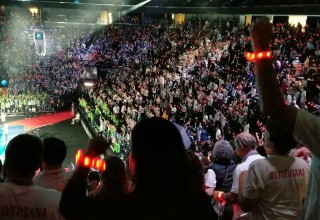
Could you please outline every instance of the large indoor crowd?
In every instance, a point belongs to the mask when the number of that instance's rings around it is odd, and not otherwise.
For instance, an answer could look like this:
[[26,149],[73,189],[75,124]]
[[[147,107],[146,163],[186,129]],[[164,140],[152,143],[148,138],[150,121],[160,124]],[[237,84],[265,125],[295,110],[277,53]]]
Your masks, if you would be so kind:
[[[139,22],[135,19],[124,18],[122,22],[106,26],[103,32],[92,29],[67,28],[62,30],[54,29],[52,37],[54,52],[48,60],[37,63],[37,57],[28,42],[17,44],[13,38],[8,41],[5,28],[1,28],[1,47],[13,48],[12,53],[18,53],[15,45],[24,46],[23,51],[30,52],[29,60],[22,61],[18,56],[14,64],[6,58],[1,67],[10,77],[7,93],[0,98],[1,112],[29,111],[29,106],[42,110],[55,107],[54,95],[73,94],[76,107],[100,136],[91,140],[85,154],[89,158],[79,157],[79,165],[73,172],[67,172],[61,167],[67,153],[64,141],[53,137],[42,140],[31,135],[19,135],[11,140],[7,147],[3,170],[5,181],[0,184],[0,210],[0,219],[93,219],[97,218],[150,219],[298,219],[301,214],[307,219],[316,219],[317,202],[310,211],[302,201],[311,201],[313,197],[306,190],[316,182],[308,179],[314,172],[310,166],[318,161],[317,150],[313,150],[313,156],[307,148],[318,144],[305,139],[284,126],[285,119],[279,119],[283,124],[277,122],[268,107],[263,106],[266,86],[257,81],[256,75],[270,69],[280,86],[282,99],[293,112],[303,109],[314,113],[319,99],[317,88],[307,96],[308,87],[307,80],[316,68],[320,54],[319,37],[309,27],[275,24],[270,32],[270,41],[263,49],[273,51],[273,62],[250,62],[245,59],[245,51],[257,50],[258,40],[248,26],[225,23],[216,24],[212,21],[196,22],[192,21],[171,25],[167,21],[151,22]],[[110,71],[102,78],[98,78],[94,86],[85,88],[83,76],[88,66],[105,66]],[[100,173],[88,167],[85,161],[95,158],[103,153],[108,168]],[[255,27],[257,32],[268,25],[263,23]],[[297,123],[304,129],[305,123],[301,118]],[[104,155],[111,150],[115,155]],[[41,165],[41,171],[34,175]],[[276,83],[271,88],[277,89]],[[266,65],[264,70],[260,65]],[[48,72],[44,72],[43,65]]]

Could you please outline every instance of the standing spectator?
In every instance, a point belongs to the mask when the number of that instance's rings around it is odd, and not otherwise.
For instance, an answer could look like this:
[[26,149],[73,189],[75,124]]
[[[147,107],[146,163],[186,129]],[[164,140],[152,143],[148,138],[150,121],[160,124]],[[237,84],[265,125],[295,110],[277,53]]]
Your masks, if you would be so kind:
[[[285,104],[282,96],[277,78],[270,59],[261,59],[255,61],[257,87],[260,99],[261,111],[275,120],[288,132],[293,134],[295,139],[296,140],[309,148],[312,153],[312,161],[310,171],[307,195],[304,203],[304,207],[302,211],[301,219],[308,220],[318,219],[320,215],[320,201],[318,197],[320,193],[320,187],[318,186],[320,181],[319,169],[320,165],[320,138],[319,134],[320,130],[320,119],[302,109],[298,109],[294,107]],[[267,18],[256,24],[253,28],[251,35],[255,52],[270,50],[269,44],[271,39],[272,31],[272,26]]]
[[[234,155],[234,151],[232,147],[228,141],[224,140],[219,140],[221,141],[216,142],[213,149],[213,155],[214,159],[213,163],[208,166],[208,170],[205,177],[206,192],[212,197],[214,190],[218,191],[222,191],[226,193],[230,192],[233,180],[232,178],[233,172],[236,167],[236,163],[232,159]],[[225,206],[225,211],[223,215],[223,220],[231,220],[234,214],[232,205],[230,201]]]
[[[190,172],[187,165],[186,154],[181,136],[179,132],[173,124],[168,121],[161,118],[150,118],[136,124],[132,132],[132,150],[129,159],[129,164],[130,172],[133,177],[133,183],[134,189],[131,195],[130,215],[135,219],[216,219],[213,212],[210,202],[203,188],[195,187],[193,180],[189,178]],[[166,155],[159,152],[160,148],[162,152],[168,152]]]
[[[303,159],[295,157],[289,156],[289,151],[297,145],[292,135],[284,130],[272,119],[268,119],[266,126],[265,141],[265,146],[269,152],[269,157],[260,160],[256,160],[251,163],[248,171],[244,171],[240,176],[240,191],[239,195],[241,208],[245,211],[250,211],[253,219],[297,219],[301,213],[302,205],[306,193],[309,170],[309,166]],[[247,180],[245,184],[245,176],[247,176]]]
[[[199,187],[190,176],[191,170],[189,165],[181,136],[175,125],[167,120],[160,118],[150,118],[137,123],[132,132],[132,151],[129,157],[129,168],[133,181],[133,191],[123,199],[117,197],[117,203],[112,207],[105,206],[95,207],[88,213],[106,215],[120,219],[180,219],[216,219],[210,204],[210,199],[206,194],[203,187]],[[78,208],[72,208],[74,203],[78,204],[85,198],[86,177],[89,169],[79,166],[75,172],[75,176],[71,180],[74,184],[78,184],[78,188],[71,187],[71,182],[67,187],[63,194],[60,205],[60,211],[69,217],[77,212]],[[85,154],[94,157],[105,151],[102,147],[96,146],[91,146]],[[81,186],[82,187],[81,194],[77,189]],[[163,155],[160,151],[169,152]]]
[[53,137],[43,138],[43,145],[42,166],[43,170],[36,176],[34,178],[34,183],[42,187],[56,190],[62,192],[71,176],[73,172],[66,172],[62,166],[64,160],[66,156],[67,148],[64,141],[60,139]]
[[36,170],[40,168],[42,151],[42,144],[40,139],[34,136],[26,134],[22,134],[13,138],[8,144],[5,153],[5,158],[3,170],[4,170],[5,181],[0,186],[0,220],[25,219],[38,219],[49,220],[47,219],[55,220],[62,219],[58,209],[61,194],[57,191],[43,188],[33,184],[32,179]]
[[213,157],[214,161],[207,167],[207,171],[205,177],[205,184],[207,188],[206,190],[208,195],[212,196],[214,190],[228,192],[231,190],[232,182],[232,177],[233,171],[236,166],[235,162],[232,160],[234,153],[233,149],[229,142],[225,140],[221,140],[216,142],[213,149]]
[[[243,212],[240,208],[237,203],[238,202],[239,190],[240,178],[239,180],[240,175],[243,171],[247,171],[251,162],[263,158],[262,156],[258,154],[256,150],[257,144],[256,140],[254,136],[247,132],[242,132],[236,136],[234,143],[235,143],[236,149],[237,152],[242,159],[242,163],[238,164],[234,171],[233,176],[233,181],[231,189],[231,191],[227,193],[222,193],[222,198],[233,203],[235,203],[233,207],[234,211],[234,215],[233,219],[236,219],[240,217],[240,216]],[[219,193],[219,191],[215,191],[214,195],[215,199]]]

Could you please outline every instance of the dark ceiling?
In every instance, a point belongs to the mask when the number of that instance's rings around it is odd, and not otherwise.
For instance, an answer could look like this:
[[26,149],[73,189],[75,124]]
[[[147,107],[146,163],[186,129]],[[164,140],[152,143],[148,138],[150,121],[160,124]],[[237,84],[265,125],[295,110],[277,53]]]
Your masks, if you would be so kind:
[[[229,14],[295,14],[316,15],[320,14],[320,0],[151,0],[142,7],[139,8],[138,11],[162,13],[206,13]],[[24,0],[1,0],[0,4],[9,5],[34,6],[58,8],[74,8],[81,9],[104,10],[123,10],[144,1],[140,0],[58,0],[30,0],[32,1]]]

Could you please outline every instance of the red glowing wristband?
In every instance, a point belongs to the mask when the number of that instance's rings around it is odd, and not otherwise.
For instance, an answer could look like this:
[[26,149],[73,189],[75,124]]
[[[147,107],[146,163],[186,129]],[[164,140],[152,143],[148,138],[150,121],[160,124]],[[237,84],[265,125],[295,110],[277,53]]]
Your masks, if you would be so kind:
[[218,199],[222,199],[222,193],[224,192],[219,192],[218,195]]
[[272,52],[270,51],[263,51],[259,52],[245,52],[245,56],[248,61],[254,61],[264,59],[271,59],[272,55]]
[[76,159],[76,164],[79,165],[90,168],[93,168],[102,172],[105,171],[107,166],[106,161],[98,157],[91,158],[91,157],[83,155],[83,151],[80,149],[79,149],[76,154],[75,161]]

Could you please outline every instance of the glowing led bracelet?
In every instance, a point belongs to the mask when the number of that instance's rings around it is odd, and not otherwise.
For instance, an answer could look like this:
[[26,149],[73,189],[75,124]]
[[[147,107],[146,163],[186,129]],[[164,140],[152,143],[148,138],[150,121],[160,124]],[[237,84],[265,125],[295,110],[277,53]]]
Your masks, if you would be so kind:
[[92,158],[88,156],[83,155],[83,151],[80,149],[79,149],[76,154],[75,160],[77,165],[82,165],[82,166],[90,168],[90,167],[100,171],[105,171],[107,166],[106,161],[98,157]]
[[222,198],[222,196],[223,192],[219,192],[217,198],[218,196],[218,201],[222,202],[221,203],[221,206],[225,206],[226,202],[226,200]]
[[262,59],[271,59],[272,53],[271,51],[263,51],[261,52],[245,52],[245,56],[248,61],[254,61]]

